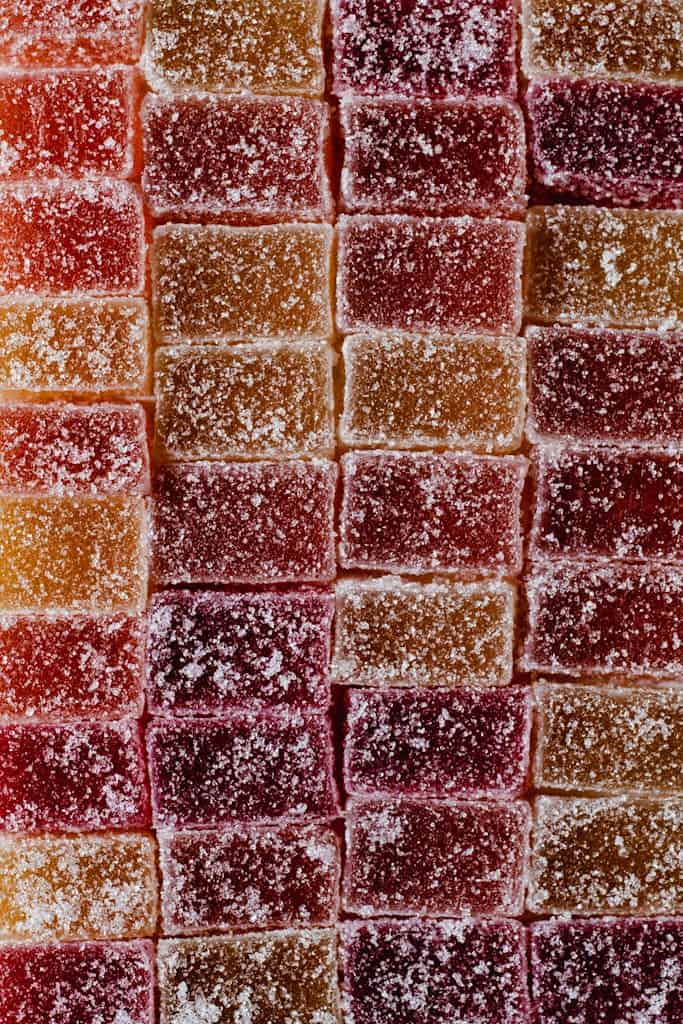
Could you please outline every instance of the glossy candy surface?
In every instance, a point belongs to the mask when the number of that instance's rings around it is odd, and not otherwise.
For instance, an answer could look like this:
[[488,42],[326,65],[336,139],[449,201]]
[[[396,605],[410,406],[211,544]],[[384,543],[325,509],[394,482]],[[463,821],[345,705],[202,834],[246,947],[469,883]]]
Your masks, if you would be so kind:
[[0,13],[0,61],[6,65],[83,66],[117,63],[134,63],[138,58],[142,44],[144,0],[129,0],[125,3],[113,3],[109,0],[6,0]]

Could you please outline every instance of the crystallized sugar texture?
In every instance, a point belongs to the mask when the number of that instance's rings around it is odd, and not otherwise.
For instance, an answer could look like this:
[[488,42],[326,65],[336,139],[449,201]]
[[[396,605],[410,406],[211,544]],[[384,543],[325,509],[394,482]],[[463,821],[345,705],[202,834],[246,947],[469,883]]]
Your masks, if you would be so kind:
[[71,66],[116,63],[135,63],[140,52],[143,32],[144,0],[20,0],[5,0],[0,9],[0,62],[10,65],[24,65]]

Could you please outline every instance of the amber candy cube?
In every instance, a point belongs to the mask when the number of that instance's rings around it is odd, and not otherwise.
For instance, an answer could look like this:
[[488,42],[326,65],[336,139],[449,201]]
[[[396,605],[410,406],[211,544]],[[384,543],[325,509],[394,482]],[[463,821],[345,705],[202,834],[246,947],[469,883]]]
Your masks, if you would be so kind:
[[5,0],[0,15],[0,62],[7,65],[70,67],[123,63],[132,64],[138,59],[141,50],[143,30],[144,0],[128,0],[124,3],[113,3],[109,0],[32,0]]

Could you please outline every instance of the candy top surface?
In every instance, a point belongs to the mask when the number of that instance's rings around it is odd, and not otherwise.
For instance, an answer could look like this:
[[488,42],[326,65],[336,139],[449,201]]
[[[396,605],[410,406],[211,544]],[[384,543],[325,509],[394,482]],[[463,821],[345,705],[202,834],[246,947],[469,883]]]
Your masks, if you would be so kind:
[[84,66],[121,62],[134,64],[140,53],[143,29],[144,0],[19,0],[4,0],[0,9],[0,62],[11,65]]

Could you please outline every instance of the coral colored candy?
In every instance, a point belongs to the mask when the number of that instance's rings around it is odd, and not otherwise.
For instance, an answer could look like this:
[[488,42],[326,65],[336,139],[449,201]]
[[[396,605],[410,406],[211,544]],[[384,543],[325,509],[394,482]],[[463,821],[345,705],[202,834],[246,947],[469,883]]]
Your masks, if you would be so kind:
[[318,101],[301,98],[248,97],[230,98],[210,96],[166,97],[149,94],[142,107],[145,156],[143,190],[153,215],[243,221],[276,220],[320,220],[332,214],[332,202],[326,168],[329,120],[326,106]]
[[442,219],[395,216],[374,217],[362,216],[339,218],[339,264],[337,278],[338,325],[343,332],[396,330],[432,333],[515,334],[521,323],[521,277],[523,226],[515,222],[473,220],[469,217]]
[[341,579],[336,584],[337,604],[332,672],[335,683],[373,686],[453,687],[465,684],[484,686],[507,685],[512,679],[514,622],[516,594],[512,584],[498,580],[476,582],[436,581],[428,583],[409,583],[390,576],[378,579]]
[[522,802],[464,801],[442,803],[411,800],[354,799],[347,808],[347,855],[343,891],[343,903],[347,912],[364,917],[389,914],[442,916],[518,914],[521,910],[530,815],[528,805]]
[[333,748],[329,725],[324,715],[270,710],[258,712],[234,711],[226,713],[219,721],[188,719],[183,721],[155,720],[147,730],[155,823],[162,827],[202,826],[226,824],[232,822],[263,822],[281,819],[323,818],[334,816],[337,807],[333,773]]
[[344,99],[341,105],[341,119],[345,143],[345,154],[341,180],[342,200],[347,211],[363,213],[384,212],[442,215],[458,213],[510,215],[521,212],[525,207],[526,163],[524,124],[520,110],[507,100],[500,98],[438,103]]
[[285,705],[295,707],[316,706],[324,710],[330,703],[329,660],[334,602],[333,595],[314,591],[228,594],[211,591],[178,591],[153,594],[150,607],[147,654],[147,691],[152,713],[179,716],[183,715],[219,714],[233,707]]
[[522,339],[426,337],[395,334],[364,334],[347,338],[344,343],[345,392],[340,434],[343,443],[350,446],[382,446],[404,448],[443,446],[486,452],[504,452],[519,449],[524,425],[526,377],[525,343]]
[[266,827],[241,827],[219,830],[194,830],[159,834],[162,879],[162,907],[164,933],[171,935],[194,934],[209,930],[232,930],[245,928],[296,927],[333,924],[336,918],[341,864],[339,842],[330,826],[297,824]]
[[334,452],[333,393],[333,349],[324,342],[264,342],[251,345],[211,346],[167,346],[157,350],[155,364],[155,383],[157,398],[155,425],[157,446],[165,457],[172,459],[272,458],[310,454],[329,455]]
[[340,562],[343,567],[412,573],[445,572],[486,573],[508,575],[520,572],[522,559],[520,515],[520,504],[527,464],[523,457],[495,458],[468,454],[394,453],[350,453],[342,457],[344,481],[340,526]]
[[156,479],[154,573],[157,583],[282,583],[302,581],[325,582],[335,575],[333,511],[337,470],[334,463],[319,461],[291,461],[279,463],[205,463],[160,468]]

